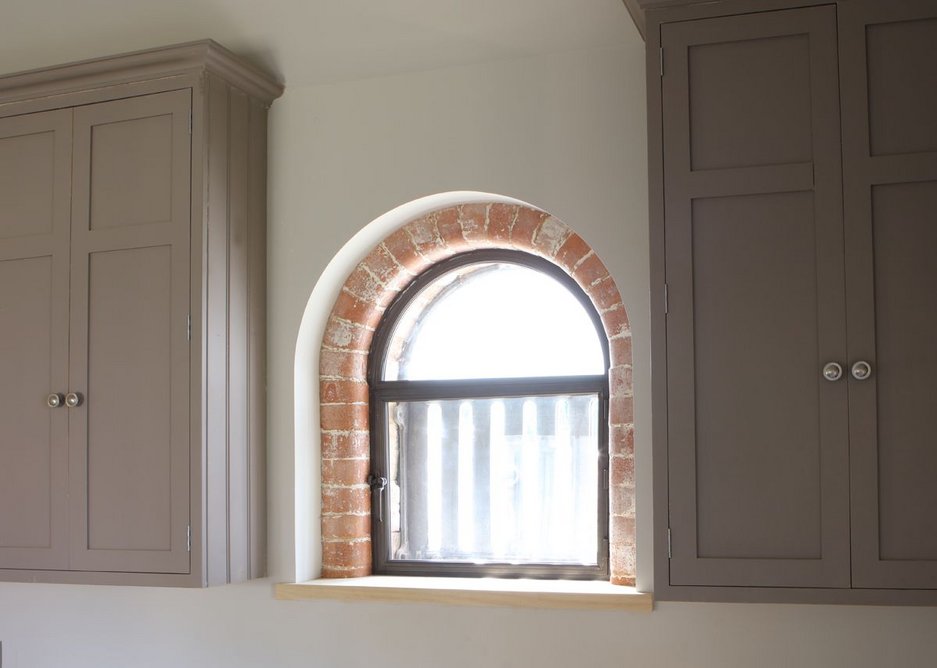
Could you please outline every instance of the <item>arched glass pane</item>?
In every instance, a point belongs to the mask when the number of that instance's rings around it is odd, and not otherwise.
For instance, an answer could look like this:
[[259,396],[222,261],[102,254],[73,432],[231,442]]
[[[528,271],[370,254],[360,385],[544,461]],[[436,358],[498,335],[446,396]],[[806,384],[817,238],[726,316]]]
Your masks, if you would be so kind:
[[551,276],[526,266],[503,262],[486,262],[460,267],[437,278],[424,288],[402,313],[391,336],[383,369],[384,380],[470,379],[578,375],[599,375],[605,373],[603,351],[599,335],[583,304],[563,285]]

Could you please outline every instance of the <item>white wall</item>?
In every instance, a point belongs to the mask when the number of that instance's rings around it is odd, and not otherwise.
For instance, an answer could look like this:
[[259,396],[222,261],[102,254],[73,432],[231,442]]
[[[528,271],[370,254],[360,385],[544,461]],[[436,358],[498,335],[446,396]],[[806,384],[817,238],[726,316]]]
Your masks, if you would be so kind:
[[[330,260],[364,226],[391,208],[424,195],[454,190],[492,191],[528,201],[563,219],[596,248],[616,279],[632,319],[635,344],[640,584],[650,587],[650,471],[646,161],[642,46],[623,47],[320,87],[292,88],[275,104],[271,118],[269,325],[271,580],[207,590],[0,584],[0,639],[3,643],[3,668],[163,666],[370,666],[380,660],[384,666],[677,666],[932,666],[937,656],[937,609],[772,605],[662,604],[652,614],[510,610],[414,605],[273,601],[271,581],[289,579],[314,567],[315,552],[293,542],[298,517],[302,534],[314,535],[314,513],[295,511],[294,481],[315,477],[315,444],[299,443],[299,471],[294,468],[293,364],[296,340],[309,297]],[[312,504],[318,491],[305,489]],[[345,252],[350,265],[356,249]]]

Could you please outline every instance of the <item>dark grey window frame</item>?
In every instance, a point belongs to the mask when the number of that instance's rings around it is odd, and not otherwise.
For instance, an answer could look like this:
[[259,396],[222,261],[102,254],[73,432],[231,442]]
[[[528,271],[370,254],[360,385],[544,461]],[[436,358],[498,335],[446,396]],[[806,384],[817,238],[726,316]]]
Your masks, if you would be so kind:
[[[377,326],[368,359],[368,380],[370,391],[370,462],[372,567],[374,574],[466,577],[513,577],[553,579],[605,580],[609,577],[608,439],[609,347],[601,317],[582,288],[558,266],[542,258],[524,252],[504,249],[483,249],[455,255],[432,266],[421,274],[394,299]],[[553,395],[559,394],[594,394],[598,395],[597,522],[597,546],[596,565],[486,563],[480,564],[434,560],[402,560],[389,558],[391,524],[382,510],[389,508],[388,461],[387,404],[394,401],[422,401],[475,398],[487,399]],[[602,348],[605,373],[600,375],[457,380],[391,381],[381,379],[384,363],[395,325],[406,308],[421,291],[440,276],[469,265],[494,262],[515,264],[533,269],[555,279],[580,301],[592,321]]]

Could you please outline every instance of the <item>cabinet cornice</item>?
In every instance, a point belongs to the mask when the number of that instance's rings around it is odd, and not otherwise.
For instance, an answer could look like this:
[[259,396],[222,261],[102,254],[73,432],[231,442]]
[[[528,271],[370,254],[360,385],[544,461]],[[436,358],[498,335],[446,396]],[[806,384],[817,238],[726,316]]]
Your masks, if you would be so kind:
[[60,95],[116,85],[148,81],[158,78],[189,75],[197,77],[204,73],[217,74],[232,85],[268,106],[283,93],[283,85],[267,73],[237,56],[214,41],[206,39],[199,41],[99,58],[0,76],[0,105],[31,99]]

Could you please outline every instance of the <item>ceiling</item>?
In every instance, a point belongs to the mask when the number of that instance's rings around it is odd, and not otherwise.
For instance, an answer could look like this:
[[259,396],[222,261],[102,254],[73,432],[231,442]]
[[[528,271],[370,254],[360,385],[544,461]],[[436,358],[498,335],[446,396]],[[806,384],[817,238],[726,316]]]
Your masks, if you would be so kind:
[[210,37],[273,72],[290,85],[318,84],[545,54],[601,46],[640,43],[640,37],[622,0],[80,0],[0,0],[0,74]]

